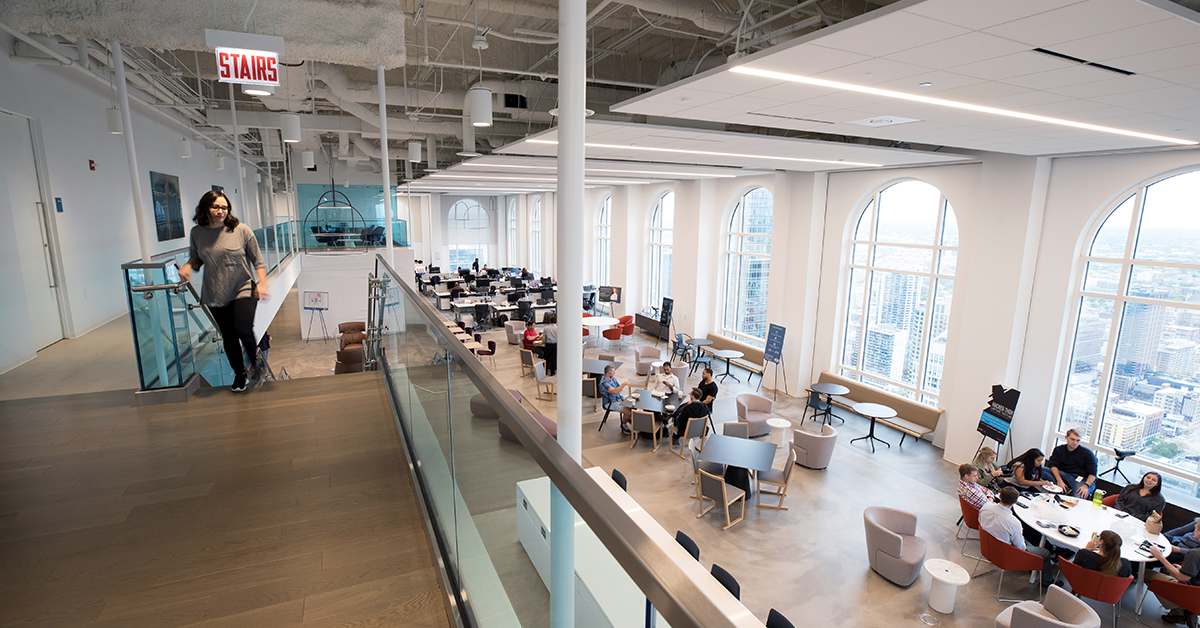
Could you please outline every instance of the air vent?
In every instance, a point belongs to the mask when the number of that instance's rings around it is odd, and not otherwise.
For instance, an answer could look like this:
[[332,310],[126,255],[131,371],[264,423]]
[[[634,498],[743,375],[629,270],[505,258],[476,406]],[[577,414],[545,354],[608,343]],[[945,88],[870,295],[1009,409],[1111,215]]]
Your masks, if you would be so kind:
[[1086,65],[1125,76],[1130,76],[1135,74],[1134,72],[1090,61],[1069,55],[1043,48],[1034,48],[1033,51],[1037,53],[1046,55],[1080,64]]
[[888,116],[877,116],[860,120],[847,122],[847,124],[851,124],[869,127],[884,127],[922,121],[917,119],[913,119],[896,116]]
[[755,112],[749,112],[749,115],[753,115],[757,116],[798,121],[805,122],[809,122],[821,124],[836,124],[833,122],[829,121],[805,118],[800,117],[786,116],[774,114],[770,114]]

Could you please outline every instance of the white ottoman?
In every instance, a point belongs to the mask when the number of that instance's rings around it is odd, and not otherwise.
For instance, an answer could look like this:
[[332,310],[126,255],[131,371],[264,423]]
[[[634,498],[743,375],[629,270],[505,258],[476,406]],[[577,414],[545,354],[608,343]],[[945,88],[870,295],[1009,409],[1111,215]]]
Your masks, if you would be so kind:
[[770,442],[778,446],[782,446],[787,442],[786,435],[786,430],[791,426],[791,422],[785,419],[777,418],[771,418],[766,420],[766,424],[771,427]]
[[932,577],[932,581],[929,600],[929,606],[938,613],[949,614],[953,613],[957,587],[970,583],[970,575],[965,569],[953,562],[941,559],[929,559],[924,564],[924,568]]

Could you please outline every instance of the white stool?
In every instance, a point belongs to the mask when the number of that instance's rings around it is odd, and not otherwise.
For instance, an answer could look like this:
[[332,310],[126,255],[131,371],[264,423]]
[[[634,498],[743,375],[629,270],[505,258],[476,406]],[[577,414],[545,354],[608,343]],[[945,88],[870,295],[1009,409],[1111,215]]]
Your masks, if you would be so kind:
[[[941,559],[929,559],[924,564],[924,568],[932,577],[929,601],[929,606],[938,613],[949,614],[953,613],[957,588],[970,582],[970,575],[965,569],[953,562]],[[929,622],[922,616],[923,621]]]
[[786,429],[791,426],[791,422],[787,420],[779,418],[769,418],[766,422],[771,428],[770,442],[778,446],[782,446],[786,441]]

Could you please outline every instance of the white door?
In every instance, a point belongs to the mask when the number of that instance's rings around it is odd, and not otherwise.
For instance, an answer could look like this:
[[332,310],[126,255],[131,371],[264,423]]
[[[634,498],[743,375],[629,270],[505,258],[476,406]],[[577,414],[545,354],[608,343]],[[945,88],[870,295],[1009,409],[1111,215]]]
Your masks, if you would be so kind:
[[27,307],[30,315],[31,327],[28,331],[35,341],[39,350],[64,338],[53,271],[46,209],[41,200],[29,121],[25,118],[0,111],[0,171],[5,176],[18,246]]

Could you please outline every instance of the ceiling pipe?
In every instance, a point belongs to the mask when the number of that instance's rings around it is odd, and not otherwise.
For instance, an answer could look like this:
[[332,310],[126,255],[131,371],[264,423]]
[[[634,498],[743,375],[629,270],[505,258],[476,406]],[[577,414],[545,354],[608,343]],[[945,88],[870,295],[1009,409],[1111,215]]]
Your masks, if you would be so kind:
[[[558,79],[557,73],[541,71],[537,71],[474,66],[469,66],[465,64],[433,61],[429,61],[426,65],[434,67],[458,70],[469,72],[485,72],[497,74],[510,74],[522,76],[534,76],[543,79]],[[590,79],[586,82],[591,85],[625,87],[649,90],[655,89],[659,86],[651,84],[610,80]]]

